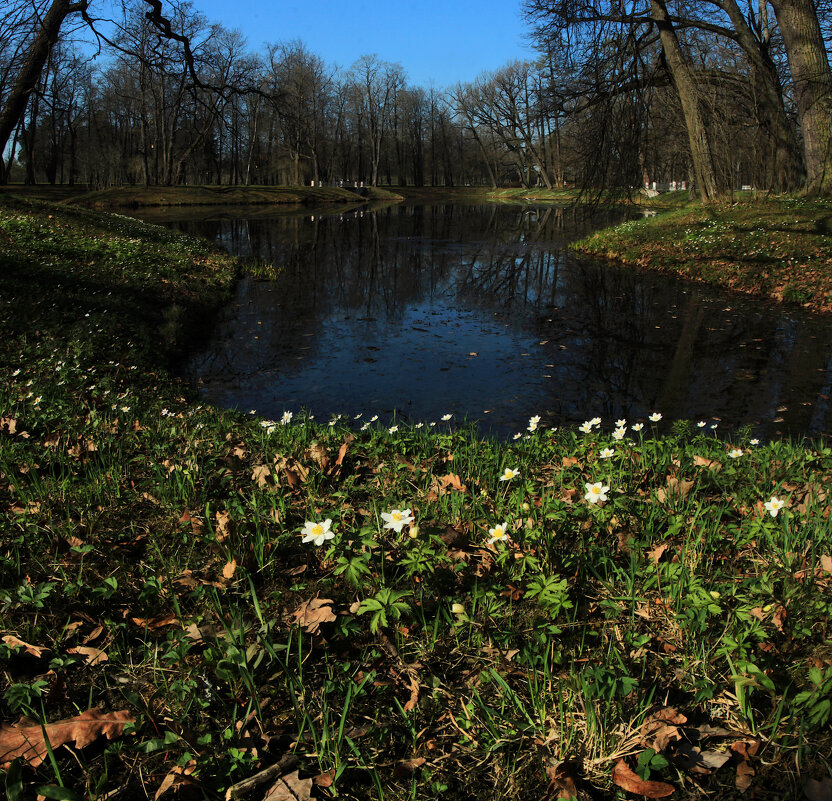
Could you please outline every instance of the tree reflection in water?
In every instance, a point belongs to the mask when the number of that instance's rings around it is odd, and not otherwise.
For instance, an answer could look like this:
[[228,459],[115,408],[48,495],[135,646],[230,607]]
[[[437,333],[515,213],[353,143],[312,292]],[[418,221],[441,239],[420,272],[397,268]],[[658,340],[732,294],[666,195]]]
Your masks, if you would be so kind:
[[335,413],[396,413],[405,419],[430,421],[451,410],[503,435],[522,430],[529,415],[542,414],[544,423],[558,425],[598,415],[608,420],[644,418],[649,410],[660,409],[666,418],[720,420],[722,429],[752,423],[759,435],[829,433],[829,396],[832,389],[832,324],[824,318],[669,278],[578,258],[567,252],[567,242],[593,229],[624,218],[624,213],[606,210],[589,217],[581,208],[457,204],[402,205],[348,211],[215,217],[176,223],[179,228],[217,240],[234,253],[275,263],[282,270],[276,282],[244,280],[210,344],[189,363],[187,375],[199,378],[207,400],[278,418],[284,409],[307,408],[320,419]]

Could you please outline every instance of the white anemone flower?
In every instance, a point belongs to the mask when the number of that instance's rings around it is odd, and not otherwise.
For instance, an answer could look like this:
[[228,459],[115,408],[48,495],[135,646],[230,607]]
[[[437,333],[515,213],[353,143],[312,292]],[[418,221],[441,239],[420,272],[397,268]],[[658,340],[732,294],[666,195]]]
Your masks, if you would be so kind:
[[506,521],[493,527],[489,529],[490,538],[486,543],[490,545],[499,542],[504,542],[509,538],[508,531],[508,523]]
[[623,440],[625,433],[625,429],[621,428],[617,428],[612,434],[612,438],[617,441]]
[[582,433],[589,434],[592,430],[593,426],[591,421],[585,421],[580,427],[579,425],[579,429]]
[[735,448],[729,451],[728,456],[733,459],[741,458],[744,454],[743,450]]
[[414,519],[410,509],[399,510],[394,508],[390,513],[381,513],[381,517],[385,522],[384,528],[392,530],[399,534],[405,525],[412,523]]
[[293,417],[293,412],[287,410],[283,412],[282,416],[280,421],[281,425],[288,425],[291,421]]
[[453,415],[449,413],[445,414],[441,417],[442,422],[443,421],[449,421],[452,417]]
[[625,428],[627,423],[626,419],[623,419],[623,418],[616,421],[615,426],[617,428]]
[[388,432],[391,434],[396,433],[398,430],[398,425],[394,425],[388,428]]
[[593,483],[586,482],[585,485],[586,489],[585,500],[593,504],[607,500],[607,492],[609,492],[610,487],[599,482]]
[[330,529],[332,523],[331,519],[327,518],[321,523],[313,521],[306,521],[301,532],[304,536],[302,542],[304,543],[313,542],[315,546],[320,547],[326,541],[334,538],[334,533]]
[[514,441],[521,439],[523,436],[524,435],[520,432],[513,434],[513,440],[516,440]]
[[652,422],[657,422],[661,420],[662,418],[662,414],[658,412],[654,412],[650,414],[648,419]]
[[536,431],[539,425],[540,419],[541,419],[539,415],[535,415],[530,418],[528,424],[527,429],[530,433]]
[[770,500],[764,504],[765,509],[767,510],[772,517],[776,517],[780,509],[785,506],[785,501],[781,500],[774,496],[772,496]]
[[589,421],[590,425],[594,427],[598,427],[600,426],[602,421],[600,417],[594,417]]
[[605,459],[611,458],[615,453],[614,449],[606,447],[600,452],[600,458]]
[[700,421],[698,421],[696,425],[697,425],[698,428],[704,428],[706,425],[706,421],[702,420]]
[[520,471],[516,469],[506,468],[499,478],[500,481],[509,481],[516,477],[520,475]]

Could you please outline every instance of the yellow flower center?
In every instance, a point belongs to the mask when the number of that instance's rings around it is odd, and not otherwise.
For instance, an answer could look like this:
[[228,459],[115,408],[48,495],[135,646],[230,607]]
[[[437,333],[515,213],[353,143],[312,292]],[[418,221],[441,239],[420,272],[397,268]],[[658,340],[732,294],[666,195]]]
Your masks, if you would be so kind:
[[401,512],[397,511],[393,511],[392,513],[392,517],[395,521],[399,521],[403,518],[403,514]]
[[315,524],[312,529],[312,533],[316,536],[320,536],[323,532],[323,528],[321,524]]

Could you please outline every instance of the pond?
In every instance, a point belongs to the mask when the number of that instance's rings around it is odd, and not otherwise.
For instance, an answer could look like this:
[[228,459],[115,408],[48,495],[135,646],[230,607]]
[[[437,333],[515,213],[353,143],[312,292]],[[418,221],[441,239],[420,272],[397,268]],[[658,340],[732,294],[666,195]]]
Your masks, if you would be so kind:
[[306,409],[322,422],[339,413],[364,420],[379,414],[380,422],[431,423],[450,413],[457,424],[466,419],[500,437],[523,431],[530,416],[540,414],[544,425],[576,424],[597,415],[608,424],[620,417],[635,422],[658,409],[667,421],[683,418],[719,426],[718,433],[749,425],[759,437],[829,434],[832,387],[832,321],[817,315],[659,275],[577,257],[567,251],[567,242],[637,212],[605,211],[591,215],[580,208],[454,203],[390,205],[376,208],[284,212],[238,209],[190,215],[166,209],[166,224],[213,239],[241,257],[271,262],[281,270],[275,281],[243,279],[206,348],[193,356],[184,373],[197,381],[206,401],[277,419],[286,411]]

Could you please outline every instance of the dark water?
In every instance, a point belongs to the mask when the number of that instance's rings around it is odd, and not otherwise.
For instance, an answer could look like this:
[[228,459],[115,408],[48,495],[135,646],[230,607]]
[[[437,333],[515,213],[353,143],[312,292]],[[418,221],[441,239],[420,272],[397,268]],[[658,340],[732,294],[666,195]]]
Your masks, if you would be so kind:
[[580,210],[492,205],[444,205],[400,205],[356,212],[311,212],[254,217],[226,216],[178,222],[177,227],[217,240],[234,253],[269,261],[283,268],[277,282],[244,280],[207,350],[195,355],[187,370],[210,402],[273,417],[304,407],[322,421],[337,413],[410,421],[436,421],[445,413],[474,420],[500,436],[523,430],[530,415],[541,414],[545,424],[562,425],[600,416],[608,423],[621,416],[633,422],[658,409],[667,421],[680,418],[718,422],[720,432],[749,423],[758,436],[825,434],[832,430],[832,321],[805,312],[568,254],[566,242],[624,217],[611,212],[588,217]]

